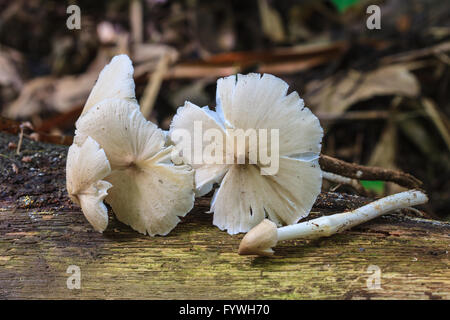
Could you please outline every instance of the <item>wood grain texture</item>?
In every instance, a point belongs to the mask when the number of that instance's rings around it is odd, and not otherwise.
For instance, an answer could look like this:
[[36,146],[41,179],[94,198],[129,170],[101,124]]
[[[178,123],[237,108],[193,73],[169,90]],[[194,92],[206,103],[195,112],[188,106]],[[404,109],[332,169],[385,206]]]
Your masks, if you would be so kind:
[[[69,298],[82,299],[259,299],[322,299],[326,298],[347,299],[387,298],[450,299],[450,276],[448,254],[450,242],[450,225],[404,217],[400,219],[393,216],[382,218],[345,233],[316,241],[286,241],[276,248],[276,256],[272,258],[245,257],[237,255],[238,244],[243,235],[231,236],[211,225],[211,216],[200,211],[207,208],[197,207],[169,236],[153,238],[139,234],[113,219],[104,234],[95,233],[79,211],[43,212],[36,210],[4,211],[0,213],[0,298],[53,299]],[[69,275],[65,272],[70,264],[81,267],[81,290],[67,290],[66,282]],[[368,290],[366,284],[369,275],[367,267],[376,264],[381,270],[381,290]]]
[[[392,214],[330,238],[312,241],[288,241],[280,243],[273,258],[238,256],[237,251],[242,235],[231,236],[212,225],[212,216],[207,214],[209,198],[198,198],[192,212],[166,237],[150,237],[139,234],[116,220],[110,211],[110,223],[104,234],[95,233],[77,206],[70,202],[65,191],[65,165],[66,147],[38,143],[25,139],[20,156],[7,146],[11,142],[17,143],[17,136],[0,133],[0,299],[73,299],[323,299],[327,298],[346,299],[389,298],[450,299],[450,272],[449,268],[450,224],[431,220],[425,220],[398,214]],[[368,198],[328,192],[320,195],[309,218],[338,211],[351,210],[368,202]],[[71,264],[81,268],[81,289],[68,290],[66,283],[69,275],[65,272]],[[366,271],[371,264],[381,268],[381,290],[368,290],[366,283],[370,274]]]

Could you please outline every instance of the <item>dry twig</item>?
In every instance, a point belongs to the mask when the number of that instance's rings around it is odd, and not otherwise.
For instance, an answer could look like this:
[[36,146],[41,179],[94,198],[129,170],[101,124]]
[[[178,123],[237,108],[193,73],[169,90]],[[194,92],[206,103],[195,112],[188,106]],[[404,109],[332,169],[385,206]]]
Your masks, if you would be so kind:
[[421,186],[422,182],[410,174],[395,170],[376,167],[372,167],[351,163],[325,155],[321,154],[319,161],[322,170],[337,174],[346,177],[363,180],[380,180],[393,182],[401,186],[409,188],[417,188]]
[[148,119],[152,111],[159,91],[163,80],[167,72],[170,61],[169,55],[165,54],[160,58],[155,70],[151,75],[140,102],[141,107],[141,111],[144,117]]

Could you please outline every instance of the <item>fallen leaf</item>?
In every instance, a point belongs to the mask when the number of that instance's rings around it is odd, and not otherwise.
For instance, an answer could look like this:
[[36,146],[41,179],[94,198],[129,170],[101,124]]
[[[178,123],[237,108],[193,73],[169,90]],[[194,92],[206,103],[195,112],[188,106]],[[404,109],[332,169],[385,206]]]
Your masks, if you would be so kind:
[[18,98],[11,103],[3,112],[6,117],[15,119],[19,118],[30,117],[30,116],[41,112],[48,108],[51,97],[51,93],[54,89],[55,82],[55,78],[49,76],[32,79],[23,86],[23,87]]
[[359,71],[351,70],[342,80],[337,76],[319,82],[315,81],[308,84],[306,88],[306,99],[309,105],[313,107],[316,112],[326,112],[341,113],[357,102],[369,99],[375,96],[395,95],[409,97],[416,97],[420,91],[420,86],[415,76],[410,72],[406,66],[398,65],[380,68],[367,73],[363,73]]
[[386,127],[383,131],[380,138],[375,147],[368,162],[368,166],[375,166],[385,168],[393,169],[397,169],[395,165],[395,159],[397,147],[397,132],[396,127],[393,121],[388,121]]
[[445,123],[449,123],[444,114],[440,113],[437,108],[433,101],[427,98],[423,98],[422,100],[422,104],[424,108],[425,111],[438,130],[446,144],[449,151],[450,151],[450,136],[449,131],[446,126]]
[[[49,111],[56,111],[60,113],[68,113],[78,108],[84,104],[97,78],[100,71],[107,63],[110,59],[111,52],[101,49],[85,73],[75,76],[71,75],[57,78],[50,76],[39,77],[31,80],[24,85],[18,98],[9,105],[4,112],[4,116],[14,119],[22,118],[26,118]],[[139,77],[152,72],[155,68],[159,59],[163,55],[167,55],[170,61],[174,61],[178,58],[178,54],[176,50],[170,47],[162,45],[145,45],[144,44],[134,46],[133,55],[133,61],[136,66],[135,71],[135,77]]]
[[281,17],[279,13],[273,8],[268,4],[267,0],[259,0],[258,3],[259,10],[262,27],[264,33],[268,38],[274,42],[283,42],[286,37]]
[[0,52],[0,86],[9,86],[13,87],[15,91],[19,92],[22,88],[23,84],[22,76],[21,78],[19,71],[16,66],[15,60],[13,56],[14,52],[10,53],[10,51],[3,48]]

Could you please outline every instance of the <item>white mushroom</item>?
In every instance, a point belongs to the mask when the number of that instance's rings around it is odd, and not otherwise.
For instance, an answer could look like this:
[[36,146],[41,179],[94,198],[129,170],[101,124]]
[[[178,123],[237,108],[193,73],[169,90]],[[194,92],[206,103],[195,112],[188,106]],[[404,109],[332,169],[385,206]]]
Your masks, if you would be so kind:
[[[268,140],[267,146],[261,147],[258,143],[258,154],[267,154],[274,155],[271,148],[275,143],[279,142],[279,153],[275,159],[279,164],[277,173],[261,173],[268,168],[259,156],[255,164],[249,157],[249,147],[243,153],[235,155],[236,159],[245,157],[245,163],[241,164],[227,162],[228,151],[215,156],[224,160],[213,163],[199,162],[194,161],[191,154],[182,153],[184,161],[195,168],[195,181],[197,193],[201,195],[210,191],[214,183],[220,183],[220,187],[215,192],[210,210],[214,213],[213,223],[221,229],[225,229],[231,234],[246,232],[263,220],[266,216],[277,224],[292,224],[307,216],[321,189],[322,178],[318,160],[323,132],[318,120],[304,104],[296,91],[287,95],[288,84],[276,77],[268,74],[253,74],[243,75],[239,74],[218,80],[216,97],[217,101],[216,113],[206,108],[200,108],[189,102],[179,109],[171,124],[170,137],[179,149],[195,151],[195,143],[198,139],[195,128],[195,122],[201,122],[203,130],[211,129],[222,134],[225,142],[215,141],[228,145],[231,132],[235,129],[249,130],[270,129],[278,130],[279,141]],[[178,133],[184,130],[192,136],[191,141],[177,138]]]
[[104,150],[101,149],[96,141],[88,136],[81,145],[74,144],[69,148],[66,166],[66,180],[68,193],[71,199],[81,207],[84,214],[96,231],[103,232],[108,224],[108,218],[107,209],[103,203],[103,199],[107,196],[107,190],[112,186],[109,182],[102,180],[111,173],[110,165],[106,157]]
[[134,70],[130,59],[127,55],[124,54],[113,57],[110,63],[104,67],[100,73],[97,81],[90,93],[82,112],[83,115],[96,104],[107,98],[119,98],[128,100],[132,102],[136,102],[135,95],[135,86],[133,78]]
[[[146,120],[141,113],[135,98],[132,62],[126,55],[115,56],[101,72],[95,85],[76,124],[76,134],[68,162],[72,175],[86,166],[83,161],[93,156],[90,148],[79,148],[94,138],[100,146],[105,160],[108,164],[109,172],[101,177],[109,182],[103,181],[105,187],[112,187],[105,200],[111,205],[118,219],[141,233],[165,235],[173,229],[180,220],[178,216],[183,216],[192,209],[194,201],[193,172],[189,166],[176,166],[169,160],[172,147],[166,148],[166,136],[156,125]],[[96,229],[105,230],[107,220],[93,224],[91,211],[86,211],[81,200],[83,211]],[[69,186],[73,184],[68,174],[68,188],[74,201],[80,202],[78,187]],[[103,219],[108,219],[103,205],[104,211]],[[106,197],[106,188],[101,199]]]
[[137,104],[123,99],[107,99],[98,103],[82,116],[78,120],[76,124],[76,142],[81,143],[89,136],[96,140],[104,150],[111,165],[112,173],[105,179],[113,185],[106,200],[112,207],[118,219],[141,233],[153,235],[167,235],[179,222],[179,216],[183,216],[192,209],[194,202],[193,170],[188,166],[175,166],[170,160],[172,147],[165,148],[165,134],[156,125],[146,120],[141,113]]
[[272,249],[280,241],[296,239],[311,239],[330,236],[343,231],[392,211],[411,206],[422,204],[428,202],[428,197],[422,191],[414,190],[407,191],[385,197],[368,204],[352,211],[322,217],[305,222],[279,228],[272,222],[266,219],[246,234],[242,240],[239,247],[239,254],[244,255],[254,255],[269,256],[274,254]]

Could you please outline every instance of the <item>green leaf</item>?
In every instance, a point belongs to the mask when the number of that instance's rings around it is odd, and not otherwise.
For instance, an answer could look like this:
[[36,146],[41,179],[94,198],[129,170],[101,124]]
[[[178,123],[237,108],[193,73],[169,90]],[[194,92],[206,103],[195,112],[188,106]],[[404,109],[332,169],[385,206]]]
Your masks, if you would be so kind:
[[385,187],[385,182],[383,181],[375,181],[365,180],[361,180],[361,185],[366,189],[370,191],[373,191],[378,194],[383,194]]
[[341,13],[345,12],[348,8],[357,3],[360,0],[332,0],[332,2],[336,7],[340,13]]

